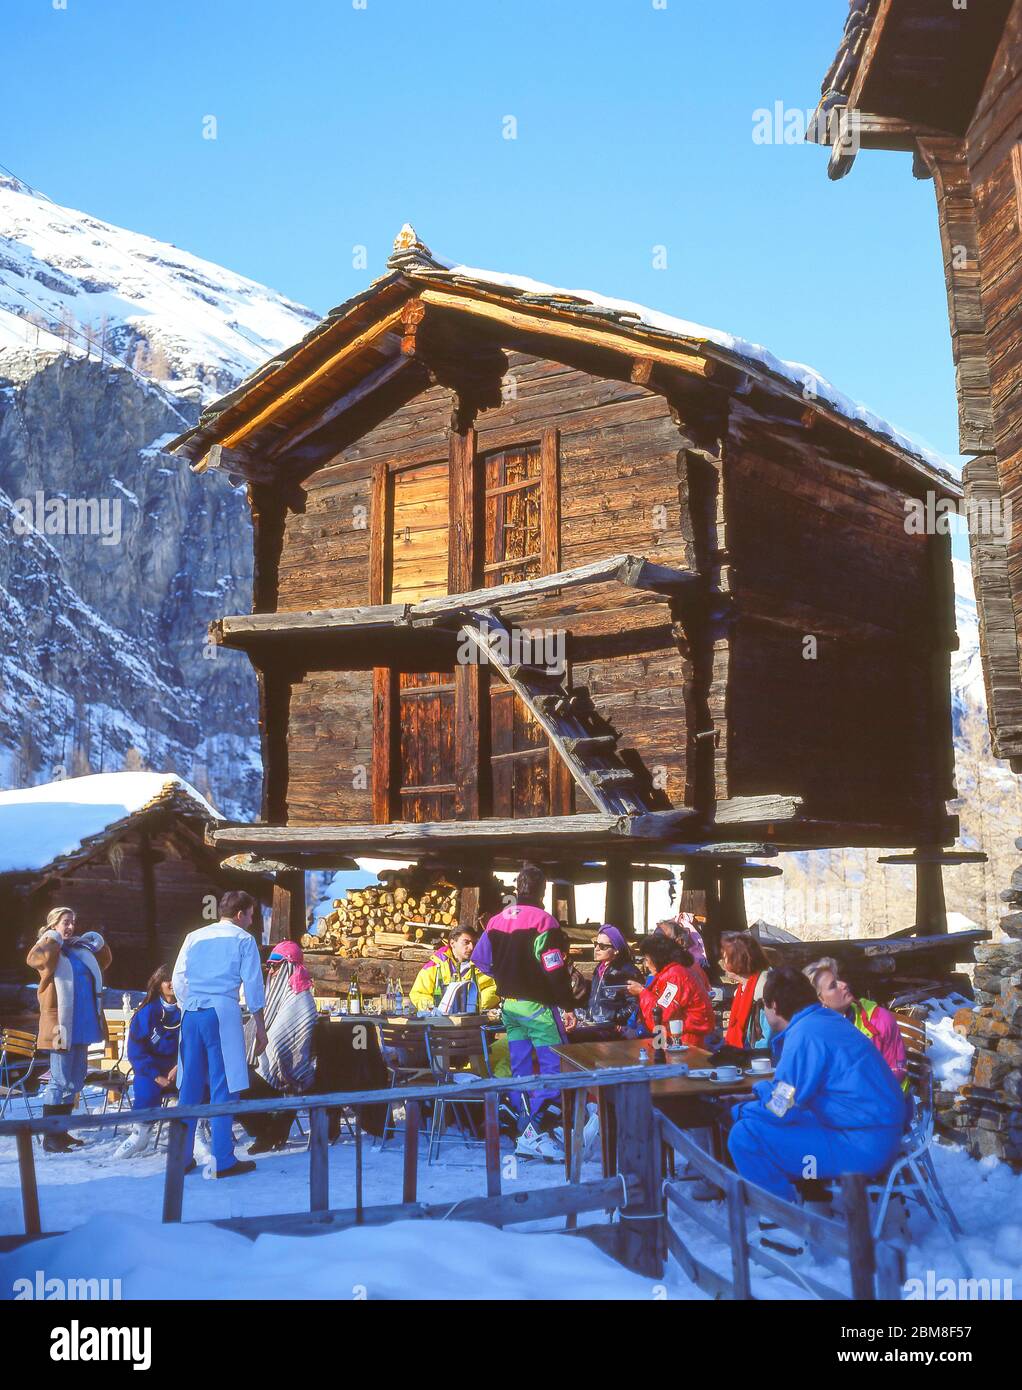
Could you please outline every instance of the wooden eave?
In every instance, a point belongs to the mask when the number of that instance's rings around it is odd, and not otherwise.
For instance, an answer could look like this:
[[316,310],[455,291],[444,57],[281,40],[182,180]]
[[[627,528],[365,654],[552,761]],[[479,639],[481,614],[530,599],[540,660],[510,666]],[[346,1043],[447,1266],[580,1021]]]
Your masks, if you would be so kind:
[[[339,312],[253,381],[228,397],[226,407],[168,446],[170,451],[188,459],[196,471],[205,471],[213,446],[219,446],[227,457],[214,456],[214,463],[249,481],[269,482],[286,467],[289,450],[325,421],[337,422],[348,406],[365,400],[364,385],[390,381],[403,362],[418,361],[396,332],[412,300],[419,301],[419,317],[469,318],[496,333],[528,334],[557,357],[558,347],[584,348],[618,358],[618,370],[626,379],[637,362],[648,364],[706,391],[746,391],[755,386],[803,414],[808,404],[798,384],[752,360],[703,338],[688,338],[644,324],[634,316],[560,294],[529,295],[452,274],[437,267],[388,277],[356,302],[350,312]],[[816,420],[859,441],[949,496],[960,495],[954,478],[818,398],[810,406]]]
[[[911,151],[916,136],[963,136],[972,117],[1013,0],[985,0],[980,4],[935,6],[928,0],[870,0],[850,11],[843,40],[823,83],[819,111],[852,113],[858,123],[858,146]],[[845,176],[854,162],[856,148],[843,148],[834,139],[837,123],[831,123],[821,142],[834,145],[828,176],[835,180]]]

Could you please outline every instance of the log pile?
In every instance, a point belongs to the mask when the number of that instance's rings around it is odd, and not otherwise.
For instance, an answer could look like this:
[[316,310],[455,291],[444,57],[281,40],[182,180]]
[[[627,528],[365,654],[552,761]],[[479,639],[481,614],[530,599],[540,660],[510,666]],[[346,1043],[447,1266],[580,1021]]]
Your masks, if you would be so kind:
[[328,950],[347,959],[379,957],[409,960],[424,960],[459,919],[460,897],[458,887],[442,877],[424,875],[420,869],[382,871],[379,884],[350,890],[345,898],[334,900],[330,914],[318,920],[318,934],[302,937],[302,948]]
[[974,985],[978,1009],[961,1009],[954,1017],[954,1030],[967,1037],[975,1049],[970,1079],[940,1111],[941,1126],[975,1157],[993,1156],[1022,1170],[1022,941],[1009,941],[977,946]]

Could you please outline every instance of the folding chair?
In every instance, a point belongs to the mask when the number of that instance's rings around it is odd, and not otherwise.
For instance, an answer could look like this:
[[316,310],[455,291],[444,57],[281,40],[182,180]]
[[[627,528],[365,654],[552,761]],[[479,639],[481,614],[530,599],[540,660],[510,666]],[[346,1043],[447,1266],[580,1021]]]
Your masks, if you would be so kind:
[[48,1064],[48,1055],[37,1051],[35,1034],[22,1030],[6,1028],[0,1030],[0,1119],[4,1115],[12,1099],[19,1096],[24,1100],[29,1117],[32,1118],[29,1083],[37,1077],[41,1077]]
[[[486,1077],[493,1077],[486,1029],[465,1029],[439,1025],[426,1029],[426,1050],[433,1079],[440,1085],[453,1084],[455,1072],[464,1075],[468,1066],[481,1058]],[[480,1106],[485,1103],[485,1097],[471,1095],[471,1082],[465,1085],[465,1094],[456,1098],[439,1098],[434,1104],[429,1140],[428,1163],[432,1163],[435,1154],[439,1152],[447,1111],[450,1110],[457,1120],[465,1142],[480,1142],[474,1131],[469,1138],[469,1127],[465,1123],[472,1105]]]
[[914,1102],[912,1118],[902,1141],[902,1147],[882,1182],[869,1184],[867,1190],[877,1201],[873,1224],[874,1238],[880,1238],[893,1195],[898,1195],[918,1201],[946,1235],[967,1275],[971,1272],[958,1242],[964,1233],[938,1178],[930,1152],[934,1133],[934,1090],[932,1066],[925,1054],[926,1042],[925,1027],[899,1017],[898,1022],[906,1047],[910,1092]]
[[[381,1053],[388,1071],[391,1087],[397,1089],[404,1085],[410,1085],[431,1080],[433,1075],[430,1065],[425,1036],[422,1031],[410,1029],[406,1026],[381,1020],[376,1025]],[[382,1135],[377,1148],[382,1149],[391,1135],[397,1131],[393,1116],[394,1102],[387,1103],[387,1114]]]

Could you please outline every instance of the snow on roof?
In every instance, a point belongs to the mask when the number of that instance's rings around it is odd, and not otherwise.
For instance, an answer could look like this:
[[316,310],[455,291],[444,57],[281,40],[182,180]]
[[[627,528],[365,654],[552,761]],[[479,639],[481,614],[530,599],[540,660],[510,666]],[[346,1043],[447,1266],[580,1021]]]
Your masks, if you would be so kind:
[[44,869],[58,860],[81,853],[86,845],[115,826],[161,804],[188,810],[214,821],[223,818],[194,788],[174,774],[140,771],[127,771],[65,779],[31,787],[0,792],[0,873],[30,872]]
[[524,295],[565,300],[574,299],[600,309],[624,325],[645,328],[690,342],[711,344],[789,381],[805,393],[807,401],[820,400],[846,418],[859,423],[935,469],[957,476],[957,472],[942,455],[923,442],[903,433],[887,421],[843,393],[812,367],[780,358],[763,346],[732,334],[657,311],[637,303],[609,297],[590,290],[561,289],[523,276],[458,265],[422,270],[431,277],[466,281],[479,286],[508,289]]

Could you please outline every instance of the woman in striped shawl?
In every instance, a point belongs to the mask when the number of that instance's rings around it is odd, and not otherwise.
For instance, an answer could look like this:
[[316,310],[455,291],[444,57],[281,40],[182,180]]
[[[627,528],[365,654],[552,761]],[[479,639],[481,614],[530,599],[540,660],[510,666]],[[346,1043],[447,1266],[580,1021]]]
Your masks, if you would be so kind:
[[[313,1084],[315,1069],[312,1044],[317,1014],[312,993],[312,981],[306,968],[300,946],[294,941],[282,941],[275,945],[267,960],[267,980],[264,1016],[268,1045],[259,1058],[252,1076],[252,1086],[246,1094],[249,1098],[264,1098],[276,1094],[304,1094]],[[246,1117],[245,1129],[257,1140],[249,1149],[250,1154],[283,1147],[291,1129],[292,1115],[267,1114]]]

